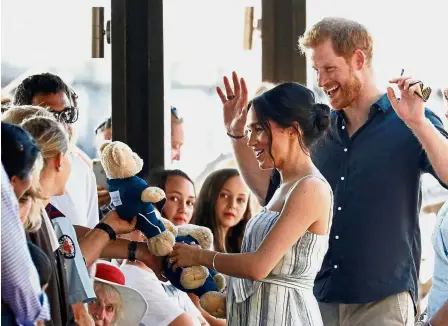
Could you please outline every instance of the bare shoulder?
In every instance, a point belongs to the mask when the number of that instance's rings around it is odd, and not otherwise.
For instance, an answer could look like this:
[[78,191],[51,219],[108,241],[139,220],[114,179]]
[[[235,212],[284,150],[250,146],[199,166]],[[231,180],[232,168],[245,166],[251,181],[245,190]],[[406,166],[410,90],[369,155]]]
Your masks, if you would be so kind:
[[284,209],[289,212],[300,211],[307,215],[326,216],[331,209],[332,201],[332,194],[331,189],[328,183],[318,177],[307,177],[294,185],[286,199]]
[[317,200],[319,198],[323,201],[331,201],[331,189],[328,183],[320,177],[314,176],[310,176],[301,180],[294,185],[290,192],[289,198],[286,200],[297,200],[304,197],[308,199],[316,197]]

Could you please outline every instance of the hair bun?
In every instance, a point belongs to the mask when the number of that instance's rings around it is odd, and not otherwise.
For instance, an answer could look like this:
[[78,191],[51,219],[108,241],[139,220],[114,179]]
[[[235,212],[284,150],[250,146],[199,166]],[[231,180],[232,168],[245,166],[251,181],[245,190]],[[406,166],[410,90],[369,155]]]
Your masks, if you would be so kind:
[[330,124],[330,108],[328,105],[321,103],[315,103],[312,108],[312,109],[314,120],[313,124],[317,133],[321,133],[327,130]]

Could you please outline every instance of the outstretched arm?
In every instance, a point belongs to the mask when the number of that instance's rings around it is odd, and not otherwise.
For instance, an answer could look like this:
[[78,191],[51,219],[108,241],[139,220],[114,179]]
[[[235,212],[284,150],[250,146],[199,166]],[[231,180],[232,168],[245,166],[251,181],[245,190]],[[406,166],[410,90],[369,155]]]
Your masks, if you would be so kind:
[[176,244],[172,257],[175,262],[174,267],[183,266],[202,265],[212,268],[214,257],[216,270],[226,275],[257,280],[265,278],[300,237],[316,222],[324,226],[324,232],[328,232],[328,218],[330,217],[331,197],[328,187],[324,182],[316,178],[307,178],[295,186],[286,202],[278,220],[256,252],[237,254],[218,254],[215,258],[216,252],[204,250],[197,247],[180,244]]
[[[243,78],[239,79],[234,71],[232,77],[234,86],[233,90],[227,77],[224,77],[225,94],[218,86],[217,91],[223,105],[223,111],[225,127],[228,133],[234,136],[243,136],[245,127],[247,113],[248,99],[248,92],[247,87]],[[231,140],[236,162],[239,170],[244,180],[251,190],[256,196],[261,206],[264,205],[270,178],[271,170],[261,170],[255,157],[253,150],[247,144],[246,138],[235,138],[229,137]]]
[[448,132],[441,126],[439,131],[425,115],[424,101],[421,97],[422,93],[420,81],[408,77],[394,78],[389,82],[397,84],[401,93],[399,101],[392,88],[388,88],[388,97],[392,106],[397,114],[408,126],[419,140],[428,157],[433,168],[437,175],[444,184],[448,186]]

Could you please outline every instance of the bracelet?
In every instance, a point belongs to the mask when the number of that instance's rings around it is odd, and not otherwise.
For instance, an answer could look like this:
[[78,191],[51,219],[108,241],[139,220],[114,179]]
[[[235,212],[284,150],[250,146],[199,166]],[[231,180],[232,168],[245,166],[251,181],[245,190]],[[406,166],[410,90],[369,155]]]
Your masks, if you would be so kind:
[[112,227],[105,223],[100,223],[95,226],[95,229],[99,229],[104,231],[108,233],[110,240],[116,241],[115,240],[117,239],[116,234]]
[[128,247],[128,260],[131,262],[135,262],[136,260],[136,255],[137,241],[131,241]]
[[235,139],[241,139],[245,138],[245,135],[233,135],[228,132],[227,131],[227,135],[232,138]]
[[217,271],[215,265],[215,260],[217,256],[219,253],[220,252],[216,252],[213,258],[212,262],[212,266],[215,271]]

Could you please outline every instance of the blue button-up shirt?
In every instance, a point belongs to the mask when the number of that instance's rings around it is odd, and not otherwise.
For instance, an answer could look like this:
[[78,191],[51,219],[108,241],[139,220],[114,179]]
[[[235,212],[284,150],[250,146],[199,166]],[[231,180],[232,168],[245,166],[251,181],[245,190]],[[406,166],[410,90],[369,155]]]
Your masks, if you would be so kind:
[[23,227],[19,219],[18,204],[2,164],[1,171],[1,280],[2,284],[1,289],[1,294],[2,302],[6,303],[15,315],[16,321],[19,325],[33,326],[35,321],[42,320],[49,320],[50,316],[48,300],[46,294],[42,292],[37,271],[33,263],[29,252]]
[[[375,301],[403,291],[410,291],[416,303],[418,290],[417,283],[421,252],[421,245],[419,223],[419,212],[421,204],[421,174],[426,171],[437,177],[431,166],[428,158],[417,138],[396,114],[385,94],[371,108],[368,120],[356,133],[349,137],[346,126],[344,111],[333,111],[331,115],[331,127],[328,134],[312,148],[312,158],[316,166],[329,182],[334,192],[334,214],[330,233],[329,248],[320,271],[315,281],[314,294],[319,301],[332,303],[360,304]],[[432,111],[426,110],[425,115],[441,133],[448,138],[448,134],[444,129],[441,121]],[[268,199],[279,180],[274,174],[268,194]]]

